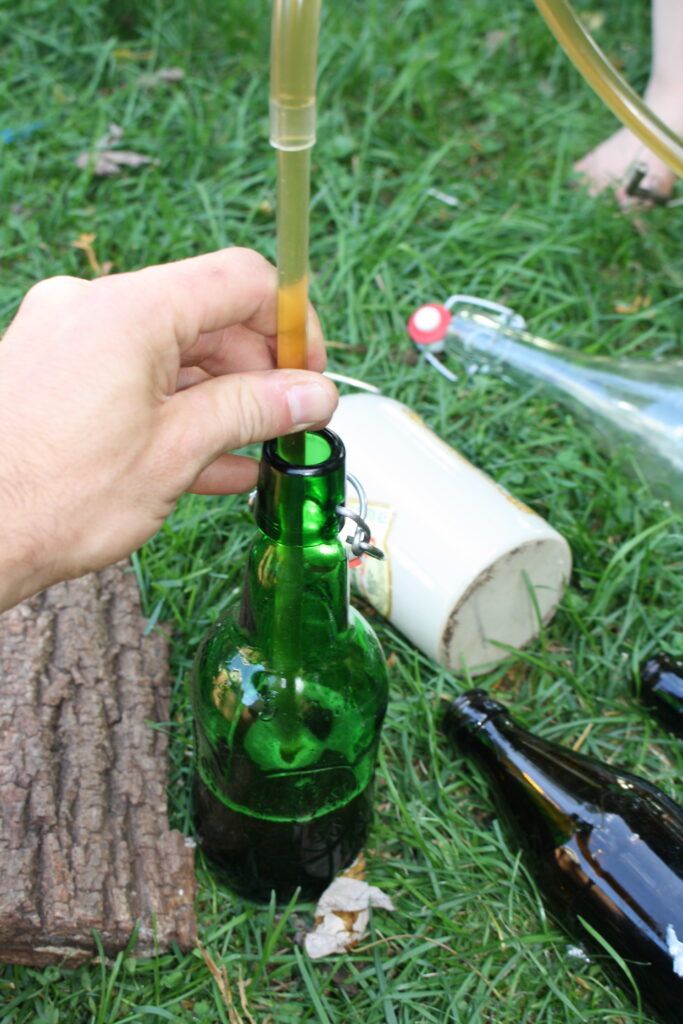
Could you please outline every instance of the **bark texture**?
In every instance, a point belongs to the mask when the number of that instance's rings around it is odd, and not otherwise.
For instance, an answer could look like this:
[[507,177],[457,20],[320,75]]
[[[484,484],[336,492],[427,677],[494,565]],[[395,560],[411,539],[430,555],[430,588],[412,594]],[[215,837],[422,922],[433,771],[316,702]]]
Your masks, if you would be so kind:
[[108,954],[124,948],[139,925],[135,955],[151,955],[175,942],[187,949],[196,941],[194,844],[168,828],[166,790],[168,738],[152,724],[167,721],[170,690],[166,639],[155,631],[145,637],[134,576],[122,565],[56,586],[0,615],[0,961],[36,965],[55,963],[76,966],[97,952],[92,930],[97,931]]

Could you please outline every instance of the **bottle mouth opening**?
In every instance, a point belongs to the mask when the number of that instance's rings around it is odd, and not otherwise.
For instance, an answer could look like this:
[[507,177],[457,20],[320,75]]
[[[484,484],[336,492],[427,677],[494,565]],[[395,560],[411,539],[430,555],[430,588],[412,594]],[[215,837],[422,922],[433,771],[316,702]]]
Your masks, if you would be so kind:
[[459,743],[464,743],[480,729],[491,719],[507,711],[505,707],[489,696],[485,690],[479,688],[468,691],[455,699],[446,709],[443,720],[444,731],[454,740]]
[[273,469],[282,474],[295,477],[324,476],[344,467],[345,450],[340,438],[332,431],[326,428],[319,431],[307,431],[301,434],[301,443],[293,446],[291,452],[280,447],[276,438],[264,443],[264,456]]

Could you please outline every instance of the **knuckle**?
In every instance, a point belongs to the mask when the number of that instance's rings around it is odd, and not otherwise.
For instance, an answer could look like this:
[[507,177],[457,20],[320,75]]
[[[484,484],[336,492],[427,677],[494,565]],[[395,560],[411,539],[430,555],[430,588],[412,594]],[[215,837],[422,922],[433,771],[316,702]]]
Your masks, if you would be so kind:
[[66,275],[57,275],[40,281],[33,285],[26,294],[21,305],[23,311],[32,312],[36,310],[44,310],[46,305],[59,306],[66,302],[70,302],[90,285],[88,281]]
[[261,270],[268,269],[269,271],[273,269],[273,265],[261,254],[253,249],[245,247],[233,247],[230,251],[233,258],[238,262],[243,264],[250,263],[254,270]]
[[237,379],[229,421],[226,425],[226,435],[236,438],[235,447],[254,441],[263,440],[263,432],[266,427],[264,414],[265,410],[263,403],[258,400],[257,396],[245,377],[239,375]]

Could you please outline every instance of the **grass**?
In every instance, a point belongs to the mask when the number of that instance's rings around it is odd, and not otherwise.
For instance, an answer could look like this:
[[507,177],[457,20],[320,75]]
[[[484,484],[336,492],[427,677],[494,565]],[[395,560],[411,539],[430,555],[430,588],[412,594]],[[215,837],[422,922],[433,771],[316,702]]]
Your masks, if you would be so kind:
[[[328,337],[349,346],[330,350],[332,368],[369,380],[418,411],[441,436],[552,522],[572,546],[576,570],[562,607],[537,641],[485,678],[529,726],[566,745],[585,735],[583,750],[646,775],[676,798],[683,765],[681,746],[640,711],[631,690],[639,660],[663,646],[683,653],[679,622],[683,585],[680,521],[643,484],[626,477],[566,410],[488,375],[451,386],[413,359],[404,325],[415,305],[465,291],[510,304],[537,333],[591,353],[649,356],[679,352],[683,278],[677,210],[657,209],[636,219],[621,215],[609,196],[595,201],[569,186],[572,161],[612,130],[615,123],[564,58],[531,3],[350,0],[324,6],[320,61],[319,142],[314,154],[311,249],[314,294]],[[375,616],[391,667],[391,699],[379,766],[378,809],[368,855],[370,880],[392,895],[396,914],[375,913],[367,941],[350,956],[312,964],[294,942],[312,907],[254,908],[217,887],[200,863],[198,911],[202,947],[228,979],[232,1008],[199,949],[138,962],[127,953],[74,970],[5,967],[0,975],[0,1024],[138,1024],[248,1021],[238,995],[242,980],[253,1020],[345,1024],[510,1024],[514,1022],[647,1024],[607,978],[598,962],[571,958],[568,937],[549,920],[517,849],[496,817],[483,782],[438,733],[438,699],[467,685],[437,668]],[[2,128],[34,127],[1,145],[0,321],[7,322],[32,281],[55,273],[92,274],[78,239],[92,233],[95,258],[119,271],[231,244],[246,244],[274,257],[274,158],[267,144],[268,4],[50,0],[21,0],[0,9]],[[186,498],[156,538],[134,558],[144,606],[153,621],[173,622],[170,809],[173,826],[189,830],[187,782],[191,738],[185,684],[196,643],[236,588],[252,525],[243,500]],[[648,7],[603,0],[599,41],[638,89],[648,77]],[[125,145],[159,162],[112,179],[97,179],[74,164],[113,121],[123,126]],[[173,65],[185,69],[183,82],[149,89],[139,76]],[[458,206],[444,204],[431,189],[457,197]]]

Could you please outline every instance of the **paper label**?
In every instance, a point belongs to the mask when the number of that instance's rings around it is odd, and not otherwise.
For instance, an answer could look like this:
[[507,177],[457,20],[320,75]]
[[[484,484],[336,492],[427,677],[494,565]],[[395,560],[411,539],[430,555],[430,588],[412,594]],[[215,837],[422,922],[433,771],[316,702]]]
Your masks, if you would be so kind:
[[[365,555],[356,558],[348,547],[350,576],[351,589],[370,603],[382,615],[388,619],[391,609],[392,595],[391,560],[389,546],[389,537],[394,516],[394,510],[386,504],[368,502],[366,520],[371,532],[371,542],[384,552],[385,558],[381,560]],[[358,511],[359,505],[357,498],[349,496],[347,504],[354,511]],[[347,526],[352,528],[353,524],[349,521]]]

